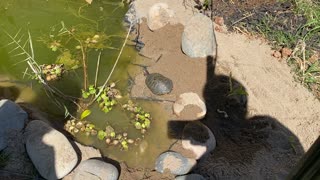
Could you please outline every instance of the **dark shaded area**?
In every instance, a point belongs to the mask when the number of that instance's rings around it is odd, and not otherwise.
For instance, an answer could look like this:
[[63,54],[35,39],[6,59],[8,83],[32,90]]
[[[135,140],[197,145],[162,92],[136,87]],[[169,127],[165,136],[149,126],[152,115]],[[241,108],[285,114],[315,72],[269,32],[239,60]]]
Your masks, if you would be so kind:
[[306,179],[310,179],[315,180],[320,179],[320,137],[318,137],[318,138],[299,162],[298,164],[288,177],[288,179],[295,180]]
[[15,86],[3,87],[0,86],[0,100],[3,99],[8,99],[12,101],[14,101],[18,98],[20,94],[20,90],[16,87]]
[[[291,154],[296,157],[300,157],[304,151],[297,137],[285,127],[275,119],[269,116],[258,116],[247,118],[247,97],[245,87],[235,79],[227,76],[219,75],[215,75],[215,68],[216,60],[212,57],[207,57],[207,81],[203,91],[204,98],[207,109],[207,115],[202,119],[198,120],[210,128],[215,136],[217,143],[215,150],[207,157],[200,162],[205,161],[204,165],[198,164],[194,171],[207,177],[219,179],[219,174],[213,174],[211,165],[215,164],[215,160],[219,158],[223,158],[229,163],[228,168],[232,169],[232,164],[240,162],[245,168],[247,164],[251,164],[258,151],[263,150],[270,152],[279,151]],[[169,131],[168,136],[174,139],[181,139],[183,129],[190,120],[180,121],[173,120],[168,122]],[[219,171],[219,165],[217,165],[217,171]],[[227,168],[222,171],[228,171]],[[287,159],[288,161],[293,159]],[[287,171],[290,169],[284,169]],[[208,171],[205,170],[207,167]]]

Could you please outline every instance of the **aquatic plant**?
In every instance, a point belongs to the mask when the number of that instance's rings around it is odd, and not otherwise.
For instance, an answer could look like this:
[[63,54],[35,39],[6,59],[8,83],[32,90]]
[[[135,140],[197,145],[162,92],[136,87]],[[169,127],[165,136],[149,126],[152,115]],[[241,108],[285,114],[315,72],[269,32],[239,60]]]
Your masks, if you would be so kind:
[[[80,106],[75,100],[75,98],[66,95],[59,90],[53,86],[52,87],[44,77],[43,68],[43,66],[39,65],[35,59],[34,51],[33,46],[31,34],[28,30],[27,33],[27,37],[23,34],[21,33],[21,29],[19,29],[17,33],[14,35],[12,35],[6,31],[7,30],[2,29],[3,31],[7,36],[10,40],[10,42],[5,46],[7,47],[11,47],[12,49],[9,53],[10,55],[11,53],[13,57],[21,57],[22,60],[15,64],[23,63],[23,62],[27,63],[27,67],[24,73],[24,77],[26,75],[30,75],[32,79],[36,79],[38,82],[42,84],[45,90],[46,91],[51,92],[46,94],[55,101],[52,101],[58,105],[56,106],[66,109],[66,107],[60,104],[58,100],[54,97],[53,98],[53,94],[61,98],[69,101],[80,107]],[[48,70],[48,71],[51,75],[52,72]],[[59,69],[59,68],[55,69],[53,70],[55,71]],[[60,73],[64,72],[60,68],[61,72]]]
[[68,69],[76,69],[80,67],[80,63],[82,65],[84,77],[84,89],[87,90],[89,79],[88,81],[87,64],[87,56],[88,52],[92,50],[115,49],[111,44],[110,38],[120,36],[107,35],[103,32],[99,32],[94,28],[90,25],[82,24],[68,28],[62,20],[60,24],[52,27],[49,35],[44,35],[40,37],[39,41],[43,42],[48,48],[55,52],[59,52],[61,54],[57,57],[56,63],[65,63]]
[[123,108],[128,111],[131,112],[131,116],[133,119],[133,124],[136,129],[141,131],[142,135],[143,134],[147,131],[146,130],[150,128],[151,122],[151,118],[152,120],[150,113],[146,112],[140,107],[135,104],[130,100],[129,99],[128,103],[123,105],[122,108]]
[[[90,106],[97,103],[102,111],[106,113],[110,112],[117,105],[122,106],[120,99],[122,98],[120,91],[116,87],[116,83],[109,83],[110,78],[115,70],[127,41],[132,25],[130,25],[128,32],[120,49],[113,47],[111,43],[111,38],[119,38],[119,36],[109,35],[99,31],[91,25],[82,24],[70,27],[67,27],[62,20],[61,23],[50,28],[50,32],[41,36],[38,40],[44,43],[49,50],[56,54],[56,58],[52,64],[38,64],[34,55],[31,33],[29,31],[26,39],[20,30],[14,35],[5,32],[12,41],[6,46],[13,46],[11,53],[15,56],[23,56],[23,60],[18,63],[26,62],[29,65],[24,74],[29,75],[41,83],[49,93],[48,96],[52,96],[53,101],[59,106],[65,110],[65,116],[71,118],[64,124],[64,129],[73,135],[82,134],[104,140],[107,145],[119,146],[121,150],[128,150],[130,145],[139,142],[141,138],[130,139],[127,132],[119,132],[109,125],[104,129],[97,128],[90,120],[91,111]],[[73,97],[65,94],[55,87],[51,81],[59,80],[68,75],[69,71],[77,70],[78,69],[83,69],[83,88],[79,89],[81,92],[82,98]],[[119,50],[119,53],[108,76],[102,85],[98,85],[97,82],[101,53],[105,49]],[[127,109],[132,113],[133,117],[132,123],[137,130],[144,134],[151,124],[151,115],[143,111],[142,108],[130,102]],[[87,56],[92,51],[100,51],[97,60],[95,79],[94,84],[89,84],[89,80],[87,66],[90,63]],[[70,113],[66,105],[60,102],[61,98],[73,102],[78,108],[77,112],[80,116],[76,116]],[[133,108],[132,111],[129,106]]]
[[123,98],[122,97],[119,90],[115,89],[115,83],[111,83],[111,84],[103,89],[101,94],[98,93],[102,87],[95,88],[94,85],[90,85],[88,89],[88,91],[82,90],[82,97],[85,99],[90,98],[88,97],[93,96],[96,100],[96,101],[99,105],[100,109],[104,112],[107,113],[112,110],[112,107],[117,104],[116,98],[117,99]]

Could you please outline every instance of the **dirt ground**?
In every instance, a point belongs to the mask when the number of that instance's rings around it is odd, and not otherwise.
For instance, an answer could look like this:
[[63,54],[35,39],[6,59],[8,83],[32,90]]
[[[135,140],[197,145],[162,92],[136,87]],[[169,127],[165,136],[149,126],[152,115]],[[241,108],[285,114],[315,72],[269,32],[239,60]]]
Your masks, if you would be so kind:
[[[271,56],[271,47],[264,42],[266,40],[252,39],[240,34],[219,32],[215,32],[218,47],[216,59],[204,58],[190,58],[183,54],[180,47],[183,25],[168,25],[154,32],[150,31],[144,23],[140,27],[141,39],[146,45],[140,53],[143,57],[143,62],[132,62],[147,65],[150,72],[158,72],[173,80],[174,88],[170,95],[160,96],[152,95],[144,84],[144,77],[142,72],[135,77],[135,84],[131,92],[132,97],[147,97],[151,99],[169,100],[162,104],[168,111],[172,119],[167,128],[171,128],[186,121],[194,120],[194,115],[199,109],[190,107],[185,109],[180,118],[173,115],[171,107],[172,103],[180,93],[195,92],[204,100],[207,106],[207,114],[205,118],[199,120],[206,124],[213,132],[217,141],[217,147],[209,156],[199,161],[197,167],[191,172],[200,174],[209,179],[284,179],[304,153],[320,135],[320,125],[318,121],[320,114],[320,102],[305,88],[294,81],[289,67],[283,62],[279,62]],[[134,179],[138,178],[153,179],[171,179],[170,175],[160,175],[153,171],[141,174],[138,170],[129,170],[123,169],[120,179]],[[233,88],[242,87],[248,93],[246,97],[229,96],[230,90],[230,73],[232,73],[232,82]],[[171,137],[178,139],[179,135]],[[225,117],[222,111],[229,116]]]
[[[175,139],[181,138],[181,129],[187,121],[201,121],[211,129],[217,141],[217,147],[207,156],[198,161],[197,166],[189,173],[197,173],[202,175],[207,179],[284,179],[320,134],[320,103],[305,87],[294,81],[293,75],[285,62],[280,62],[271,55],[272,51],[266,40],[249,37],[245,35],[222,31],[215,32],[217,47],[217,56],[213,58],[190,58],[181,52],[181,37],[184,25],[179,24],[166,26],[153,32],[143,22],[140,27],[140,37],[145,46],[140,53],[141,57],[131,61],[134,63],[148,66],[148,71],[160,73],[173,80],[174,89],[169,95],[159,96],[153,95],[145,85],[145,77],[140,70],[137,74],[133,74],[135,83],[131,91],[131,96],[137,98],[147,98],[161,101],[163,107],[167,110],[170,120],[167,126],[173,134],[162,134]],[[197,107],[187,106],[179,117],[173,114],[172,105],[179,95],[188,92],[196,92],[207,105],[207,113],[205,117],[197,120],[195,114],[200,111]],[[120,179],[126,180],[147,179],[174,179],[174,176],[168,173],[161,174],[152,169],[138,169],[128,166],[124,163],[120,163]],[[237,12],[236,6],[243,10],[249,7],[258,7],[264,4],[274,3],[274,0],[264,1],[259,0],[251,1],[242,1],[214,1],[217,12],[227,14]],[[230,95],[230,91],[239,87],[243,88],[247,95]],[[225,21],[231,23],[235,21],[226,18]]]

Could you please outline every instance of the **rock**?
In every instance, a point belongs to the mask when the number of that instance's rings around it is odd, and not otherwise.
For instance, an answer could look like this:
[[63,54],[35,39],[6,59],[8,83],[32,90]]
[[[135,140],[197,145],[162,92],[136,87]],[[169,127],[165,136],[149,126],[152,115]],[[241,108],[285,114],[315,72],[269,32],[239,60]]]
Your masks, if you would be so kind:
[[100,160],[92,159],[88,159],[90,160],[83,161],[77,168],[74,175],[73,179],[76,180],[117,180],[119,176],[119,173],[117,169],[114,165],[104,162]]
[[162,154],[157,158],[155,168],[157,172],[164,173],[166,169],[167,170],[173,174],[178,175],[183,175],[188,173],[196,164],[196,160],[192,159],[186,158],[180,154],[176,152],[166,152]]
[[169,23],[171,17],[172,18],[174,15],[174,11],[170,10],[167,4],[165,3],[155,3],[149,10],[147,16],[147,24],[149,28],[149,29],[153,31],[159,29]]
[[281,53],[278,51],[273,51],[272,56],[278,59],[282,58],[281,57]]
[[197,57],[215,56],[216,54],[217,53],[213,51],[216,49],[216,42],[213,29],[213,24],[210,18],[199,13],[192,17],[185,27],[182,36],[182,51],[187,55],[194,58]]
[[26,140],[26,146],[27,152],[34,165],[38,171],[44,178],[49,179],[59,179],[63,177],[69,173],[77,165],[78,159],[76,152],[68,140],[64,135],[47,124],[43,122],[38,120],[34,120],[27,125],[25,134]]
[[217,25],[222,26],[224,25],[224,21],[223,17],[216,16],[218,17],[215,17],[214,21]]
[[181,112],[185,107],[185,106],[190,105],[195,105],[199,107],[202,111],[203,112],[197,113],[197,117],[200,118],[204,117],[206,115],[206,111],[207,111],[205,103],[202,101],[198,95],[198,94],[191,92],[188,93],[184,93],[180,95],[178,99],[173,105],[173,110],[175,114],[179,116]]
[[185,0],[174,0],[176,1],[168,0],[160,0],[162,1],[156,0],[150,0],[148,1],[134,1],[132,2],[135,13],[136,19],[138,19],[141,23],[142,19],[141,21],[142,18],[147,18],[150,8],[156,4],[154,3],[159,3],[159,2],[168,4],[171,10],[175,11],[174,12],[174,18],[170,18],[170,24],[180,24],[185,25],[190,19],[194,14],[199,12],[198,9],[197,9],[193,7],[197,4],[193,1],[189,1],[187,5],[186,4]]
[[0,133],[0,150],[3,150],[8,145],[7,142],[7,133],[14,130],[14,131],[18,131],[18,132],[22,130],[28,117],[27,113],[18,106],[18,105],[11,101],[6,99],[4,99],[0,101],[0,128],[1,126]]
[[204,180],[206,179],[202,176],[198,174],[187,174],[189,175],[178,176],[174,179],[176,180]]
[[137,18],[135,4],[133,3],[132,2],[129,6],[129,8],[127,12],[124,17],[123,22],[124,20],[124,25],[129,28],[131,23],[132,26],[135,26],[138,22],[139,24],[139,19]]
[[195,159],[199,159],[205,155],[206,154],[212,151],[216,146],[216,141],[214,136],[210,129],[206,126],[200,122],[189,122],[185,127],[183,131],[182,140],[182,147],[185,149],[190,150],[196,155]]
[[292,50],[288,48],[282,48],[281,51],[281,57],[283,58],[287,58],[292,54]]

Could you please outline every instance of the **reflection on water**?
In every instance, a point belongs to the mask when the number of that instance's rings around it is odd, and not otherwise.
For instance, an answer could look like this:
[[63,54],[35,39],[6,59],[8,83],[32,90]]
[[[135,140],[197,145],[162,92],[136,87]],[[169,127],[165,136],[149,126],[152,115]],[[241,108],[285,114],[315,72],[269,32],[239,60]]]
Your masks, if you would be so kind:
[[[26,34],[29,29],[32,37],[35,59],[39,64],[54,64],[60,53],[50,50],[46,45],[38,40],[45,35],[49,35],[50,31],[62,22],[69,27],[75,27],[80,24],[90,26],[98,32],[102,32],[108,35],[115,35],[116,38],[112,38],[110,44],[117,49],[107,49],[102,51],[99,74],[97,81],[101,86],[107,77],[118,54],[126,33],[122,24],[122,19],[128,7],[122,7],[118,1],[102,0],[93,1],[92,5],[85,4],[85,1],[71,0],[42,1],[36,0],[8,0],[0,2],[0,27],[14,36],[21,28],[21,35]],[[153,119],[150,129],[145,136],[140,145],[130,147],[128,152],[120,151],[118,147],[107,147],[104,141],[100,141],[96,137],[77,135],[77,140],[85,144],[94,146],[100,149],[104,155],[114,159],[126,161],[131,166],[153,166],[154,160],[158,154],[167,149],[170,141],[167,136],[165,125],[167,120],[159,105],[149,102],[138,102],[147,111],[152,113]],[[32,86],[28,85],[20,85],[16,83],[10,84],[0,84],[0,88],[8,95],[8,91],[14,95],[38,106],[42,111],[51,113],[58,117],[62,117],[65,113],[63,109],[58,108],[48,96],[41,86],[36,81],[30,80],[30,76],[26,73],[27,64],[23,62],[23,57],[17,56],[11,52],[12,47],[6,45],[11,42],[4,32],[0,32],[0,74],[12,77],[11,79],[24,83],[32,81]],[[96,125],[97,129],[105,129],[105,125],[112,125],[116,130],[116,132],[127,132],[131,138],[136,138],[141,135],[132,125],[126,113],[119,106],[107,114],[102,113],[97,107],[93,107],[92,113],[87,119]],[[50,83],[64,93],[71,96],[80,97],[83,84],[82,80],[83,78],[82,69],[68,71],[61,80]],[[131,59],[136,57],[136,53],[134,49],[130,47],[126,47],[123,52],[118,65],[110,81],[116,81],[123,95],[127,95],[127,74],[128,64]],[[94,84],[98,51],[92,51],[87,54],[88,60],[88,68],[89,84]],[[71,104],[60,99],[69,109],[70,113],[76,114],[76,108]],[[23,93],[22,89],[32,90],[32,93]],[[16,97],[12,97],[14,101]]]

